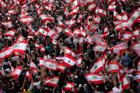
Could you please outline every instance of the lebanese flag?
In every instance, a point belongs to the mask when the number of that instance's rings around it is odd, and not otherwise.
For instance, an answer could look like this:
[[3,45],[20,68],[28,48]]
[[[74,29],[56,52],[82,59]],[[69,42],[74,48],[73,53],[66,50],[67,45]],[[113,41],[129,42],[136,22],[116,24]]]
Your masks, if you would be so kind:
[[14,35],[16,31],[17,30],[11,30],[9,31],[3,34],[5,35],[3,36],[14,37]]
[[100,8],[96,8],[95,13],[97,13],[101,15],[106,16],[107,14],[106,15],[106,10]]
[[56,32],[53,28],[52,31],[51,29],[48,33],[48,36],[52,37],[51,38],[55,37],[57,33]]
[[45,83],[43,84],[51,86],[56,86],[57,85],[59,81],[59,77],[51,77],[53,78],[49,78],[45,79]]
[[30,80],[32,79],[32,76],[30,72],[28,71],[27,71],[25,76]]
[[56,62],[55,62],[51,60],[46,60],[45,63],[45,67],[48,69],[53,70],[57,70],[57,66]]
[[64,86],[64,90],[68,90],[72,92],[73,90],[74,92],[75,83],[70,82],[66,82],[68,83]]
[[56,39],[52,39],[51,41],[53,45],[54,44],[56,47],[58,44],[58,43]]
[[93,3],[89,5],[88,8],[89,11],[93,11],[96,7],[96,3]]
[[74,66],[77,60],[72,56],[68,54],[65,54],[64,61],[64,65],[65,65],[69,67],[70,67]]
[[41,57],[39,57],[39,65],[40,67],[44,67],[45,65],[45,59]]
[[81,64],[83,59],[84,58],[80,57],[77,59],[77,60],[76,64],[79,68]]
[[87,43],[89,45],[93,44],[93,41],[92,36],[87,36],[85,39],[85,43]]
[[27,23],[29,23],[33,21],[33,18],[29,16],[24,16],[26,17],[22,17],[21,16],[20,21],[26,24]]
[[62,64],[58,63],[57,64],[57,69],[63,71],[64,71],[66,67]]
[[74,9],[78,7],[78,1],[76,0],[74,0],[71,6],[72,9]]
[[131,47],[132,50],[139,56],[140,56],[140,42],[135,42],[137,43],[133,43]]
[[136,29],[132,32],[132,37],[130,38],[135,38],[139,37],[139,34],[140,30],[138,28]]
[[73,33],[69,30],[71,29],[67,29],[67,28],[64,30],[67,35],[71,37],[73,37]]
[[94,23],[99,24],[101,20],[101,17],[99,16],[95,16],[97,17],[93,17],[93,19]]
[[88,26],[88,30],[92,32],[95,32],[97,30],[97,26],[95,24],[91,24]]
[[6,27],[10,28],[14,26],[13,25],[11,21],[5,22],[7,21],[3,22],[0,23]]
[[113,17],[114,17],[118,20],[122,21],[120,20],[122,20],[122,15],[118,14],[114,9],[113,14],[114,12]]
[[27,0],[19,0],[19,5],[26,3]]
[[126,41],[131,39],[132,35],[132,33],[130,32],[125,32],[122,37],[122,40],[126,40]]
[[21,35],[20,35],[16,38],[15,42],[18,42],[25,41],[24,37]]
[[4,70],[2,66],[0,66],[0,74],[1,76],[5,76],[5,74]]
[[9,48],[5,49],[1,51],[0,52],[0,59],[6,58],[12,55],[12,53],[13,49]]
[[38,72],[38,69],[35,63],[31,61],[30,64],[30,68],[33,72],[34,74]]
[[35,42],[35,45],[36,49],[41,49],[42,45],[41,47],[38,43]]
[[13,72],[12,71],[10,75],[13,76],[16,80],[18,78],[21,73],[23,69],[23,67],[19,66],[15,68]]
[[11,15],[16,13],[16,10],[14,9],[10,9],[7,14],[7,15]]
[[97,62],[95,62],[95,63],[91,69],[90,68],[90,72],[95,74],[101,71],[102,70],[104,70],[105,59],[105,55],[102,56],[102,57],[97,60]]
[[108,62],[109,71],[112,72],[118,72],[119,70],[119,66],[117,62],[110,62],[109,64]]
[[76,31],[75,29],[73,33],[74,35],[75,36],[80,36],[85,37],[86,36],[86,32],[84,30],[76,29]]
[[108,48],[104,45],[99,44],[95,46],[94,45],[93,51],[99,52],[103,52]]
[[40,17],[42,21],[53,21],[53,18],[50,16],[43,14],[39,14],[39,18]]
[[122,42],[122,43],[114,46],[109,50],[111,50],[111,54],[112,52],[121,54],[122,52],[126,51],[128,47],[127,44],[128,43]]
[[121,79],[122,85],[122,89],[124,90],[130,87],[130,83],[129,79],[125,76],[124,75]]
[[77,18],[77,22],[81,22],[82,20],[82,14],[80,14],[78,20]]
[[137,19],[139,18],[139,10],[137,9],[138,10],[134,10],[132,14],[129,18],[127,22],[128,22],[129,27],[131,27],[131,29]]
[[29,29],[29,33],[31,33],[35,34],[35,30],[33,28],[30,24],[27,24],[27,25]]
[[116,6],[117,5],[112,5],[112,4],[108,6],[108,10],[110,11],[115,10]]
[[89,83],[99,84],[104,83],[104,76],[97,74],[87,73],[86,72],[85,77]]
[[78,7],[74,9],[68,14],[71,15],[75,14],[79,12],[79,7]]
[[46,37],[48,34],[47,30],[43,29],[45,28],[40,27],[38,31],[40,34]]
[[24,54],[27,48],[28,42],[26,41],[20,41],[22,42],[17,42],[14,44],[14,48],[13,52],[15,52],[19,53]]
[[72,51],[74,50],[69,49],[71,48],[65,47],[64,50],[65,50],[65,54],[67,54],[72,56],[76,56],[76,54]]
[[104,28],[104,31],[103,36],[105,36],[109,35],[109,30],[107,26]]

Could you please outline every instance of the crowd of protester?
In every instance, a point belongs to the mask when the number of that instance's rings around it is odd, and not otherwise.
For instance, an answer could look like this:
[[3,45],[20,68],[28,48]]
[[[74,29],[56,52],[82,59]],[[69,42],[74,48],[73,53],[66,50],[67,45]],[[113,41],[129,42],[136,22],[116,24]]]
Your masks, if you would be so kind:
[[[0,93],[140,93],[140,35],[139,37],[140,30],[140,26],[139,22],[140,18],[140,0],[0,0],[0,68]],[[133,24],[129,25],[128,23],[127,27],[123,27],[119,29],[115,29],[121,23],[131,21],[131,17],[134,12],[138,12],[138,17],[134,21],[133,19]],[[104,77],[103,82],[95,82],[96,80],[92,82],[88,82],[91,80],[84,74],[93,75],[100,75]],[[14,44],[18,44],[20,43],[26,42],[27,45],[25,51],[11,48]],[[56,85],[45,83],[47,79],[53,78],[54,77],[60,77]],[[92,71],[92,68],[102,59],[104,63],[99,71]],[[47,68],[47,66],[41,63],[43,59],[46,63],[50,59],[55,66],[56,64],[56,68]],[[19,66],[23,70],[16,76],[13,74]],[[76,61],[73,65],[66,60],[67,56]],[[118,68],[113,67],[109,68],[109,64],[113,62],[117,64]],[[69,88],[65,87],[68,82],[74,85]],[[101,9],[105,11],[105,14],[100,13],[97,9]],[[62,64],[61,65],[63,69],[59,69],[58,64]],[[137,33],[134,37],[134,31],[137,31]],[[136,43],[138,48],[134,48]],[[13,33],[8,33],[9,30]],[[128,33],[131,33],[125,36],[123,36]],[[98,64],[97,67],[98,67],[102,64]],[[69,54],[67,50],[71,51]],[[26,19],[27,16],[30,19]],[[123,19],[119,19],[120,16]],[[5,52],[10,54],[4,54]],[[137,16],[135,13],[134,17]],[[123,50],[124,46],[126,48]],[[22,44],[19,46],[22,47]],[[124,84],[127,83],[127,86]],[[125,80],[123,80],[125,76]]]

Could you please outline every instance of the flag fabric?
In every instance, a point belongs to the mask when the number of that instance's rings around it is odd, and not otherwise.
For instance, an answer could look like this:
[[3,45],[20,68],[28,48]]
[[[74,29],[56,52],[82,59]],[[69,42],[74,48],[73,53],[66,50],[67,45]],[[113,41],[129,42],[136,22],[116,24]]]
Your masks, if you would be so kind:
[[65,50],[65,54],[67,54],[72,56],[76,56],[76,54],[72,51],[74,50],[69,49],[71,48],[65,47],[64,50]]
[[7,15],[11,15],[16,13],[16,10],[14,9],[10,9],[7,14]]
[[107,26],[104,28],[104,31],[103,36],[105,36],[109,35],[109,30]]
[[131,39],[132,35],[132,33],[130,32],[125,32],[122,37],[122,40],[126,40],[127,41]]
[[121,79],[122,85],[122,89],[124,90],[129,88],[130,87],[130,83],[129,79],[125,76],[124,75]]
[[108,64],[110,73],[111,72],[118,72],[119,70],[119,66],[117,62],[111,62],[109,63]]
[[68,83],[64,86],[64,90],[68,90],[72,92],[73,90],[74,92],[75,83],[70,82],[66,82]]
[[23,69],[23,67],[19,66],[15,68],[13,72],[11,72],[11,76],[13,76],[16,80],[18,78],[21,73]]
[[99,52],[103,52],[108,48],[104,45],[98,44],[99,45],[95,45],[93,48],[94,51]]
[[94,16],[93,18],[93,22],[97,24],[99,24],[101,20],[101,17],[99,16]]
[[22,17],[21,16],[20,21],[26,24],[32,22],[33,20],[33,18],[29,16],[24,16],[26,17]]
[[78,0],[74,0],[71,6],[71,9],[74,9],[78,7]]
[[40,67],[44,67],[45,65],[45,59],[41,57],[39,57],[39,65]]
[[77,59],[76,65],[79,67],[81,66],[82,60],[84,58],[80,57]]
[[74,9],[67,15],[72,15],[78,13],[79,9],[79,7],[78,7]]
[[24,37],[21,35],[20,35],[16,38],[15,42],[18,42],[25,41]]
[[71,37],[73,37],[73,33],[69,30],[71,29],[66,29],[64,30],[67,35]]
[[48,31],[41,27],[40,27],[38,31],[40,34],[46,37],[48,35]]
[[99,14],[100,15],[106,16],[107,15],[105,10],[100,8],[96,8],[95,13]]
[[63,63],[57,63],[57,69],[61,71],[64,71],[66,68]]
[[97,4],[93,3],[89,5],[88,8],[89,11],[93,11],[96,7],[96,5]]
[[99,84],[104,83],[104,76],[97,74],[87,73],[86,72],[85,77],[89,83]]
[[80,36],[85,37],[86,36],[86,32],[84,30],[76,29],[75,29],[73,33],[75,37],[76,36]]
[[139,37],[139,34],[140,30],[138,28],[136,29],[132,32],[132,36],[131,39]]
[[95,63],[91,69],[90,68],[90,72],[96,74],[102,70],[104,70],[105,60],[105,55],[102,56],[102,57],[97,60],[97,62],[95,62]]
[[135,42],[137,43],[133,43],[131,47],[132,50],[139,56],[140,56],[140,42]]
[[13,52],[15,52],[19,53],[24,54],[27,48],[28,42],[26,41],[20,41],[22,42],[18,42],[13,45],[13,48],[14,46]]
[[56,62],[55,62],[51,60],[46,60],[45,63],[45,67],[48,69],[53,70],[57,70],[57,66]]
[[57,85],[59,81],[59,77],[51,77],[53,78],[49,78],[45,79],[45,83],[43,84],[51,86],[56,86]]
[[38,69],[35,63],[31,61],[30,64],[30,68],[33,72],[34,74],[38,72]]
[[68,54],[65,54],[64,61],[64,65],[65,65],[69,67],[70,67],[74,66],[77,60],[72,56]]
[[16,31],[17,30],[10,30],[5,33],[3,34],[6,36],[10,37],[14,37],[14,35]]
[[32,79],[32,76],[30,72],[28,71],[27,71],[25,76],[30,80]]
[[112,4],[108,6],[108,10],[110,11],[115,10],[116,6],[117,5],[112,5]]
[[48,16],[44,14],[39,14],[39,18],[40,17],[42,21],[50,21],[48,22],[53,21],[52,17]]
[[6,22],[6,21],[0,23],[6,27],[10,28],[14,26],[13,25],[11,21]]

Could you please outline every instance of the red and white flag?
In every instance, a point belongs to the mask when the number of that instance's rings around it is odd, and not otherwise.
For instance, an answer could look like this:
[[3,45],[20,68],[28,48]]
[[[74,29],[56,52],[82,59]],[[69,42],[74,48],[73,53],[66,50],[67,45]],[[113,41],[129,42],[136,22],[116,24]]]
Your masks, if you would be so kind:
[[45,83],[43,84],[51,86],[56,86],[57,85],[59,81],[59,77],[52,77],[54,78],[49,78],[45,79]]
[[132,38],[131,36],[132,39],[135,38],[139,37],[140,28],[139,30],[138,28],[136,29],[132,32]]
[[97,74],[87,73],[86,72],[85,77],[89,83],[99,84],[104,83],[104,76]]
[[46,60],[45,63],[45,67],[48,69],[53,70],[57,70],[57,66],[56,62],[55,62],[51,60]]
[[24,37],[21,35],[20,35],[16,38],[15,42],[18,42],[25,41]]
[[99,44],[93,47],[93,49],[94,51],[99,52],[103,52],[107,49],[109,49],[104,45]]
[[40,27],[38,31],[40,34],[46,37],[48,35],[48,31],[41,27]]
[[34,74],[38,72],[38,69],[35,63],[31,61],[30,64],[30,68],[33,72]]
[[7,14],[7,15],[11,15],[16,13],[16,10],[14,9],[10,9]]
[[132,50],[139,56],[140,56],[140,42],[135,42],[137,43],[133,43],[131,47]]
[[94,16],[93,19],[94,23],[99,24],[101,20],[101,17],[99,16]]
[[112,72],[118,72],[119,70],[119,66],[117,62],[110,62],[109,64],[108,62],[109,71]]
[[84,30],[76,29],[76,31],[75,29],[73,33],[74,35],[75,36],[80,36],[85,37],[86,36],[86,32]]
[[84,58],[80,57],[77,59],[77,60],[76,64],[79,68],[81,64],[83,59]]
[[12,55],[13,48],[9,48],[5,49],[1,51],[0,52],[0,59],[6,58]]
[[68,82],[67,83],[64,87],[64,90],[68,90],[72,92],[73,90],[74,92],[75,84],[76,83]]
[[64,71],[66,67],[62,64],[58,63],[57,64],[57,69],[63,71]]
[[97,13],[101,15],[106,16],[107,14],[106,15],[106,10],[100,8],[96,8],[95,13]]
[[41,57],[39,57],[39,65],[40,67],[44,67],[45,65],[45,59]]
[[73,37],[73,34],[70,29],[66,29],[64,30],[67,35],[71,37]]
[[64,61],[64,65],[65,65],[69,67],[70,67],[74,66],[77,60],[72,56],[68,54],[65,54]]
[[89,5],[88,8],[89,11],[93,11],[96,7],[96,3],[93,3]]
[[32,79],[32,76],[30,72],[28,71],[27,71],[25,76],[30,80]]
[[130,87],[130,83],[129,79],[125,76],[124,75],[121,79],[122,85],[122,89],[124,90],[129,88]]
[[103,36],[105,36],[109,35],[109,30],[107,26],[104,28],[104,31]]
[[18,78],[21,73],[23,69],[23,67],[19,66],[15,68],[13,72],[11,72],[11,76],[13,76],[16,80]]
[[110,11],[115,10],[116,6],[117,5],[112,5],[111,3],[108,7],[109,12]]
[[65,50],[65,54],[67,54],[72,56],[76,56],[76,54],[72,51],[74,50],[69,49],[71,48],[65,47],[64,50]]
[[42,21],[50,21],[48,22],[53,21],[53,18],[52,17],[45,14],[39,14],[39,18],[40,17]]
[[33,18],[29,16],[24,16],[26,17],[22,17],[21,16],[20,21],[26,24],[27,23],[29,23],[33,21]]
[[52,38],[56,36],[57,34],[57,32],[53,29],[48,32],[48,36],[50,36]]
[[24,54],[27,48],[28,42],[26,41],[20,41],[22,42],[17,42],[13,45],[14,49],[13,52],[18,52],[16,53]]
[[4,33],[4,36],[13,37],[14,37],[14,35],[16,31],[17,30],[9,30],[11,31],[6,31],[8,32]]
[[105,55],[102,56],[102,57],[97,60],[97,62],[95,62],[95,63],[91,69],[90,68],[90,72],[96,74],[102,70],[104,70],[105,60]]
[[7,21],[3,22],[0,23],[6,27],[10,28],[14,26],[13,25],[11,21],[5,22]]
[[131,39],[132,35],[132,33],[130,32],[125,32],[122,36],[122,40],[126,40],[126,41]]

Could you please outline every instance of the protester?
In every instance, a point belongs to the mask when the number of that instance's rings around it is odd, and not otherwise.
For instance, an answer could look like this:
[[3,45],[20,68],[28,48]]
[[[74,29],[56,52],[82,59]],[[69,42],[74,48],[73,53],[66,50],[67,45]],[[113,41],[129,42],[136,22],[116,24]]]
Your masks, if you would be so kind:
[[139,3],[140,5],[140,0],[0,0],[0,93],[139,93],[140,91],[140,23],[140,10]]

